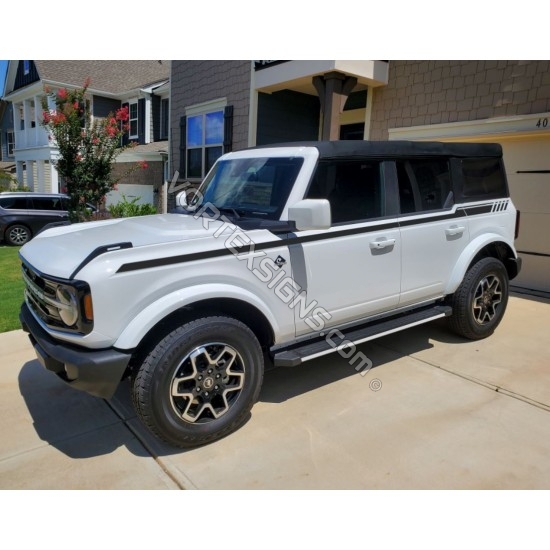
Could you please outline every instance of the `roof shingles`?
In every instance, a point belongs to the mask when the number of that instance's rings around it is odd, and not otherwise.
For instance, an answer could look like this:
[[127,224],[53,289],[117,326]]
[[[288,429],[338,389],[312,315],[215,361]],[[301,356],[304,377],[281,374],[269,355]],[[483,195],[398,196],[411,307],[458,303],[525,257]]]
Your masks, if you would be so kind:
[[131,90],[144,87],[169,78],[170,70],[170,62],[153,60],[104,60],[38,61],[34,60],[41,80],[67,85],[82,86],[87,78],[90,78],[90,89],[103,92],[108,94],[119,95]]

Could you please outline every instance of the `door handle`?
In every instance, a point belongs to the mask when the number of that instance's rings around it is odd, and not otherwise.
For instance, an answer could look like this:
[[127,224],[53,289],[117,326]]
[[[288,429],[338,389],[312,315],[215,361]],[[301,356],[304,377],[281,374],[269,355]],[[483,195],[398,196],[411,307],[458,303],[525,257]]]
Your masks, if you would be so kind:
[[465,228],[464,226],[455,226],[457,225],[446,228],[445,231],[446,235],[451,236],[453,236],[461,234],[464,232]]
[[383,239],[385,240],[381,240],[371,241],[369,245],[371,249],[376,250],[383,249],[388,247],[392,247],[395,243],[395,239]]

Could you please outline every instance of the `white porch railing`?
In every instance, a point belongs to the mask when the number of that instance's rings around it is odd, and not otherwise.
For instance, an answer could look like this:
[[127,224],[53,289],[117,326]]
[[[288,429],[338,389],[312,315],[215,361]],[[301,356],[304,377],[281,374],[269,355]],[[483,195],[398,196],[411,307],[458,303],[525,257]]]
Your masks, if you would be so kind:
[[15,131],[15,149],[18,150],[36,147],[41,147],[49,144],[48,133],[44,128],[38,127],[40,128],[31,128],[23,130]]

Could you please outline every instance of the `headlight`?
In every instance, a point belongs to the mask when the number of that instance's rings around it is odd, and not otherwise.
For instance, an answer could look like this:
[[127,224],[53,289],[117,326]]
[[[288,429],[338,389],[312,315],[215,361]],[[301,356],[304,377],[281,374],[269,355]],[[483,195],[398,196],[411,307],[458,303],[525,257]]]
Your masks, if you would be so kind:
[[59,314],[63,322],[69,327],[75,325],[78,320],[79,311],[77,298],[72,288],[63,286],[59,286],[56,292],[56,296],[60,306],[59,310]]

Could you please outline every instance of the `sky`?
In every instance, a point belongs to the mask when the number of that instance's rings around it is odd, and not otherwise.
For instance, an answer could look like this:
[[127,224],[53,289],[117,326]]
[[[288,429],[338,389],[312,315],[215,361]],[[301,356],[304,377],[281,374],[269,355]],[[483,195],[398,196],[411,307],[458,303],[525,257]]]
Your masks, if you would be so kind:
[[8,61],[4,60],[0,60],[0,97],[3,97],[4,83],[7,69]]

